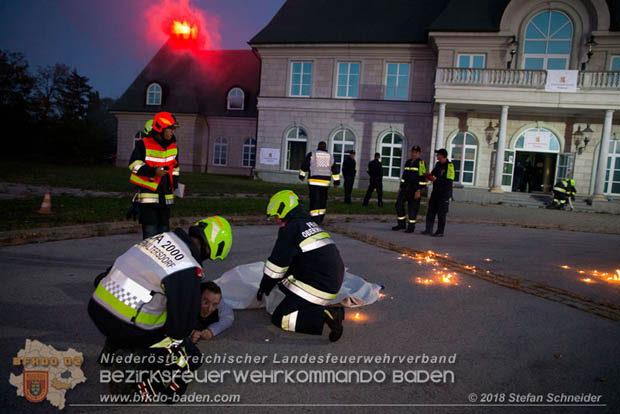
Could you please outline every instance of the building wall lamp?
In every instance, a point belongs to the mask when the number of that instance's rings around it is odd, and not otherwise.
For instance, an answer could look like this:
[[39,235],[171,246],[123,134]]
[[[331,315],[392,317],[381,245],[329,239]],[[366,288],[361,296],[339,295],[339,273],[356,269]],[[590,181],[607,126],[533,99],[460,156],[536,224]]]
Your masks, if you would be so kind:
[[494,127],[493,128],[492,121],[490,121],[488,126],[484,129],[485,137],[486,141],[489,146],[493,144],[493,140],[498,137],[499,132],[496,135],[496,130],[499,126],[499,124],[498,124]]
[[595,131],[591,129],[589,122],[586,127],[582,132],[581,127],[582,126],[578,126],[578,130],[573,133],[573,140],[576,150],[578,154],[582,154],[585,149],[590,141],[590,135]]

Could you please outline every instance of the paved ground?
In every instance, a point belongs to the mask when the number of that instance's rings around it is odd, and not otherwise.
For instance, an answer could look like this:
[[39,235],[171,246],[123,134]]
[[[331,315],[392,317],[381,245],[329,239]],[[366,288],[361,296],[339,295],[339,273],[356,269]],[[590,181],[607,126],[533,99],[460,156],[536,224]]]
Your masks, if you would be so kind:
[[[377,412],[370,404],[469,404],[470,394],[497,393],[571,394],[590,393],[600,395],[606,407],[486,407],[418,407],[420,412],[535,412],[616,413],[620,408],[620,324],[570,306],[459,274],[457,286],[415,284],[415,277],[427,278],[433,266],[399,258],[401,254],[337,234],[333,235],[350,271],[385,286],[386,299],[359,311],[367,322],[346,321],[344,337],[334,345],[325,338],[284,333],[270,324],[268,317],[260,310],[237,312],[235,326],[213,341],[199,346],[205,354],[251,355],[268,356],[265,365],[205,365],[202,369],[292,369],[383,370],[389,377],[383,384],[236,384],[230,380],[222,384],[193,384],[189,391],[240,394],[242,404],[357,404],[363,407],[330,407],[331,411]],[[106,387],[98,382],[99,368],[95,362],[103,340],[86,315],[86,304],[92,291],[92,278],[139,238],[134,234],[7,247],[0,249],[4,287],[0,296],[0,357],[7,369],[0,384],[2,412],[57,412],[46,402],[35,405],[15,396],[15,389],[7,382],[11,359],[24,344],[25,338],[37,339],[58,349],[74,348],[84,353],[86,381],[67,393],[67,404],[96,403]],[[392,243],[436,249],[469,263],[532,278],[574,289],[583,288],[556,265],[588,261],[593,249],[575,258],[577,246],[598,244],[617,250],[618,236],[519,229],[526,238],[519,244],[515,227],[483,226],[450,223],[447,233],[455,237],[441,240],[387,232],[383,223],[343,224],[384,238]],[[402,364],[275,365],[275,354],[282,355],[440,355],[457,355],[455,364]],[[207,263],[206,274],[213,278],[235,265],[264,259],[272,246],[277,228],[272,226],[235,226],[233,251],[226,262]],[[394,384],[390,378],[394,370],[452,370],[455,382],[442,384]],[[328,411],[314,407],[243,407],[229,408],[177,408],[192,411],[216,410],[221,412]],[[67,406],[66,412],[167,412],[170,408]],[[600,285],[582,293],[617,301],[617,287]],[[600,268],[617,266],[617,254],[600,255]],[[456,239],[467,232],[469,249],[458,249]],[[381,410],[411,412],[411,407],[388,407]],[[565,254],[563,262],[549,259],[553,254]],[[495,262],[482,262],[489,255]],[[545,270],[536,268],[541,259]]]

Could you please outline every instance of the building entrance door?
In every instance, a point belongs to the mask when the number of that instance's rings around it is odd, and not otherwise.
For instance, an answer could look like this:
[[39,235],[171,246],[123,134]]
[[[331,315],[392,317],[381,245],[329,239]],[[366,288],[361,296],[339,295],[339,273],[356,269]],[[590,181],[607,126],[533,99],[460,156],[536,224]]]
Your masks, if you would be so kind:
[[554,184],[557,159],[558,155],[553,153],[534,152],[524,151],[517,151],[516,156],[516,160],[513,177],[512,191],[529,192],[550,192]]

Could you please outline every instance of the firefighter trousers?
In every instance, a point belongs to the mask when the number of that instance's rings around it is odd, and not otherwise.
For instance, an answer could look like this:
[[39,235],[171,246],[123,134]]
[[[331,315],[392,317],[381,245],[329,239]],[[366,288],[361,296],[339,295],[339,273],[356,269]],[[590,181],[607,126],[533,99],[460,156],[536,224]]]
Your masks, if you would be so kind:
[[435,217],[437,215],[438,221],[437,233],[443,233],[444,231],[449,204],[449,197],[441,195],[436,196],[432,193],[428,203],[428,210],[426,218],[426,231],[431,233],[434,225]]
[[322,335],[326,307],[309,302],[283,287],[279,289],[286,295],[284,300],[277,306],[272,316],[272,323],[277,326],[287,331],[317,335]]
[[420,199],[415,200],[415,190],[411,187],[403,186],[398,194],[397,200],[395,205],[396,209],[397,217],[399,221],[407,219],[404,204],[407,203],[408,205],[408,224],[415,224],[417,216],[420,206]]
[[309,195],[310,213],[314,220],[317,224],[321,224],[323,220],[326,213],[326,209],[328,192],[328,187],[325,186],[309,185]]

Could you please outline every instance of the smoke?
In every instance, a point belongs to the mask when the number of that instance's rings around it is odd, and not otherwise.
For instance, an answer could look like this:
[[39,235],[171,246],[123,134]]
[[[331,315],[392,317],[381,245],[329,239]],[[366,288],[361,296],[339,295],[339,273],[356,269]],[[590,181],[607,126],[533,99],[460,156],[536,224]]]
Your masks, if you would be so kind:
[[[217,16],[208,14],[206,11],[190,6],[190,0],[160,0],[159,4],[154,4],[148,7],[144,12],[144,16],[148,25],[148,40],[160,45],[172,37],[178,47],[188,47],[198,49],[219,49],[221,44],[221,36],[219,30],[220,21]],[[175,21],[180,22],[187,22],[191,28],[197,26],[197,39],[184,42],[182,38],[175,39],[176,36],[172,34],[172,29]]]

